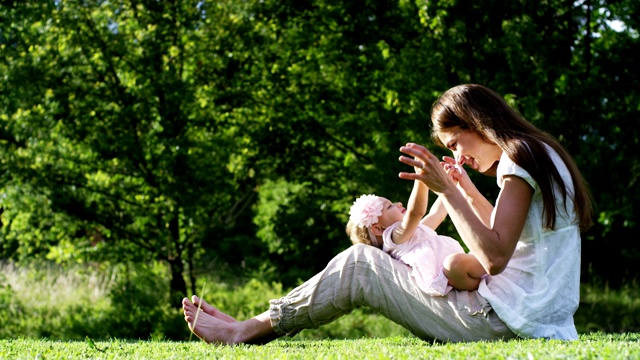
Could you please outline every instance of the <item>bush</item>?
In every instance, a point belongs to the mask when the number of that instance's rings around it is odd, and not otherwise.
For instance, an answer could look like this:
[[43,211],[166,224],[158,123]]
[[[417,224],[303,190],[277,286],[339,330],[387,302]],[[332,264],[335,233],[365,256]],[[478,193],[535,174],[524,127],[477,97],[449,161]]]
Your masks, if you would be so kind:
[[9,274],[10,279],[5,276],[0,284],[0,338],[46,338],[54,340],[84,340],[87,336],[93,339],[106,339],[111,337],[129,339],[145,339],[172,336],[183,339],[188,330],[176,332],[177,324],[186,329],[177,307],[172,309],[168,303],[168,282],[163,279],[162,267],[156,265],[118,266],[107,271],[78,266],[67,268],[52,264],[33,264],[17,267],[12,264],[0,264],[4,274]]
[[6,339],[16,337],[16,335],[22,333],[21,324],[21,319],[22,321],[24,311],[20,303],[15,301],[16,295],[13,291],[10,285],[6,284],[5,283],[4,275],[0,274],[0,339]]
[[119,275],[110,289],[109,296],[111,303],[107,324],[109,331],[109,336],[117,338],[134,339],[144,339],[164,337],[165,324],[171,312],[169,308],[169,288],[161,267],[140,265],[136,266],[122,265]]
[[32,264],[28,266],[17,267],[9,263],[0,263],[3,275],[0,279],[0,339],[21,338],[47,338],[61,340],[81,340],[87,335],[93,336],[98,333],[104,318],[106,301],[101,299],[102,293],[96,288],[97,284],[90,281],[91,275],[68,269],[66,270],[50,264]]
[[575,322],[579,333],[601,332],[612,333],[640,332],[640,290],[637,281],[632,281],[621,286],[619,289],[613,290],[605,283],[583,284],[581,287],[581,299],[580,306],[574,317]]

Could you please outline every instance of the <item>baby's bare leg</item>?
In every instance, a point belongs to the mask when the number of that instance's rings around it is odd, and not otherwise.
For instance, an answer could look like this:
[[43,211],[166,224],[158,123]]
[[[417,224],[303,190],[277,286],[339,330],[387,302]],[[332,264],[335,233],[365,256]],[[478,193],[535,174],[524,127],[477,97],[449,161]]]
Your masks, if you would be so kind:
[[448,280],[449,284],[458,290],[467,291],[477,290],[482,276],[486,274],[486,272],[480,263],[473,255],[459,253],[457,254],[452,254],[445,258],[443,265],[444,273]]

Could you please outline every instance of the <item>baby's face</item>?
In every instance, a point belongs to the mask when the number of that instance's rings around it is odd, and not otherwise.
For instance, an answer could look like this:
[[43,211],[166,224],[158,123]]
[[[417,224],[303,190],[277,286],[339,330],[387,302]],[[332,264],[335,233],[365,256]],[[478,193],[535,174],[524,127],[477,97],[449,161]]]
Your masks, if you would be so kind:
[[401,202],[393,203],[389,200],[385,198],[381,198],[383,203],[382,214],[378,219],[378,223],[382,228],[386,228],[393,224],[397,222],[401,222],[403,218],[406,211]]

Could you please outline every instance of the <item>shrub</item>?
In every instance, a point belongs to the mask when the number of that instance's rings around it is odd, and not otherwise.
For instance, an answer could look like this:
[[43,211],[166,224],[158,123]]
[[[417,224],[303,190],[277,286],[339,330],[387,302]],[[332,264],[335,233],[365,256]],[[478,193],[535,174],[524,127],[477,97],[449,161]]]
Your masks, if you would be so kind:
[[640,290],[637,281],[632,281],[621,286],[620,289],[613,290],[605,283],[583,284],[581,287],[581,299],[580,306],[574,317],[575,322],[579,333],[601,332],[612,333],[640,332]]
[[14,301],[17,297],[10,285],[5,283],[4,275],[0,274],[0,339],[6,339],[14,337],[22,332],[21,327],[21,319],[22,321],[24,311],[20,302]]

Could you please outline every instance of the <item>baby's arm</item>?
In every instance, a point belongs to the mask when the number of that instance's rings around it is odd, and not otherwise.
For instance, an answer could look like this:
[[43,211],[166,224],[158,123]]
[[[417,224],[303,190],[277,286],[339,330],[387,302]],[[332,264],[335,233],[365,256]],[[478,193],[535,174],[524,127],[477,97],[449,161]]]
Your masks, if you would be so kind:
[[413,236],[423,217],[426,211],[428,200],[428,195],[429,189],[420,181],[416,180],[410,197],[408,202],[406,211],[401,224],[395,228],[391,236],[391,238],[395,244],[401,244],[409,240]]
[[438,197],[434,202],[431,207],[428,213],[421,221],[422,224],[427,226],[434,230],[436,230],[438,226],[442,223],[448,214],[445,206],[441,199]]

